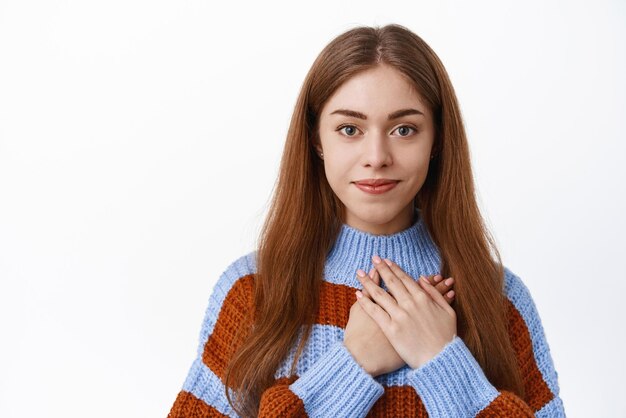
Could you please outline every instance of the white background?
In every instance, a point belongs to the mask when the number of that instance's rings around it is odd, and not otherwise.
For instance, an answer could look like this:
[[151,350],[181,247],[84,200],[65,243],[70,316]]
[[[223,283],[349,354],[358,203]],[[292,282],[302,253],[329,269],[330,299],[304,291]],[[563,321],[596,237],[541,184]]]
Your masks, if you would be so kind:
[[469,2],[435,1],[240,3],[197,1],[50,1],[0,0],[0,406],[1,417],[166,417],[195,355],[202,320],[210,292],[220,273],[236,258],[253,249],[271,195],[291,114],[300,86],[315,57],[331,39],[354,26],[401,23],[422,37],[442,59],[456,88],[468,134],[480,205],[508,267],[525,281],[538,307],[558,374],[568,417],[626,417],[623,399],[626,345],[623,318],[625,209],[625,37],[626,7],[624,1],[579,1]]

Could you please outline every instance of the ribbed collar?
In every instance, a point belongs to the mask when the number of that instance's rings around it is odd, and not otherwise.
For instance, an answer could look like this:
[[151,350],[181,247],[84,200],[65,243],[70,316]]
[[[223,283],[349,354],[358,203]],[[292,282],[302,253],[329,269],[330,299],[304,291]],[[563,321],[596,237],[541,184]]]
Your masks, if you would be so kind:
[[[440,272],[440,257],[439,252],[430,235],[419,211],[416,207],[416,220],[413,225],[402,231],[389,235],[376,235],[352,227],[344,223],[333,246],[327,256],[325,267],[325,280],[333,283],[342,284],[358,288],[363,288],[356,277],[356,270],[360,268],[367,273],[373,267],[372,256],[376,254],[383,258],[388,258],[397,264],[412,277],[416,280],[422,275],[432,275]],[[383,281],[382,286],[386,290]]]

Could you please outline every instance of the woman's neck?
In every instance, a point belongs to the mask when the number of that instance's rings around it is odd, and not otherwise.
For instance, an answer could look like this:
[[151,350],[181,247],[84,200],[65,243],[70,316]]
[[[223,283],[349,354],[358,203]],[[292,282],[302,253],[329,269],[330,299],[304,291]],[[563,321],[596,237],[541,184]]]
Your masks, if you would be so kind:
[[357,229],[345,223],[341,227],[337,238],[328,254],[325,265],[325,280],[359,288],[360,284],[356,277],[356,270],[360,268],[368,273],[373,266],[372,255],[378,255],[382,258],[389,258],[400,266],[403,270],[416,279],[422,274],[427,275],[440,273],[440,257],[437,247],[433,242],[420,214],[419,209],[415,209],[414,221],[410,227],[390,235],[378,235]]
[[366,221],[358,217],[354,214],[348,211],[344,223],[355,229],[375,235],[391,235],[405,230],[415,223],[417,219],[417,212],[411,201],[411,205],[406,207],[392,219],[390,221],[383,223],[374,223]]

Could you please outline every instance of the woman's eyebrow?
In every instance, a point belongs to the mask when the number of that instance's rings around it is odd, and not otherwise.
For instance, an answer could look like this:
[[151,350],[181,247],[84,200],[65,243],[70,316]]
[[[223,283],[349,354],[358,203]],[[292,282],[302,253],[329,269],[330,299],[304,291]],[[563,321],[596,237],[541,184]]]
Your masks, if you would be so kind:
[[[416,109],[410,108],[406,108],[408,109],[403,109],[393,112],[388,115],[388,120],[391,120],[399,118],[403,116],[415,114],[424,116],[422,112]],[[330,115],[339,114],[351,117],[359,118],[364,120],[368,119],[366,115],[360,112],[352,110],[346,109],[338,109],[330,113]]]

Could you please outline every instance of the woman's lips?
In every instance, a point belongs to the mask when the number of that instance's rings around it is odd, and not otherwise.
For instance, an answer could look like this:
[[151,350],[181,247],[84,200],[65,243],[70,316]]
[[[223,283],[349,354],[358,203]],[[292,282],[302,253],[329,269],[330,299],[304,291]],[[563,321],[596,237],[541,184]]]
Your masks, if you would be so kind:
[[367,184],[359,183],[354,183],[356,187],[365,192],[371,194],[381,194],[386,192],[392,189],[398,184],[397,180],[392,182],[388,183],[377,186],[372,186]]

